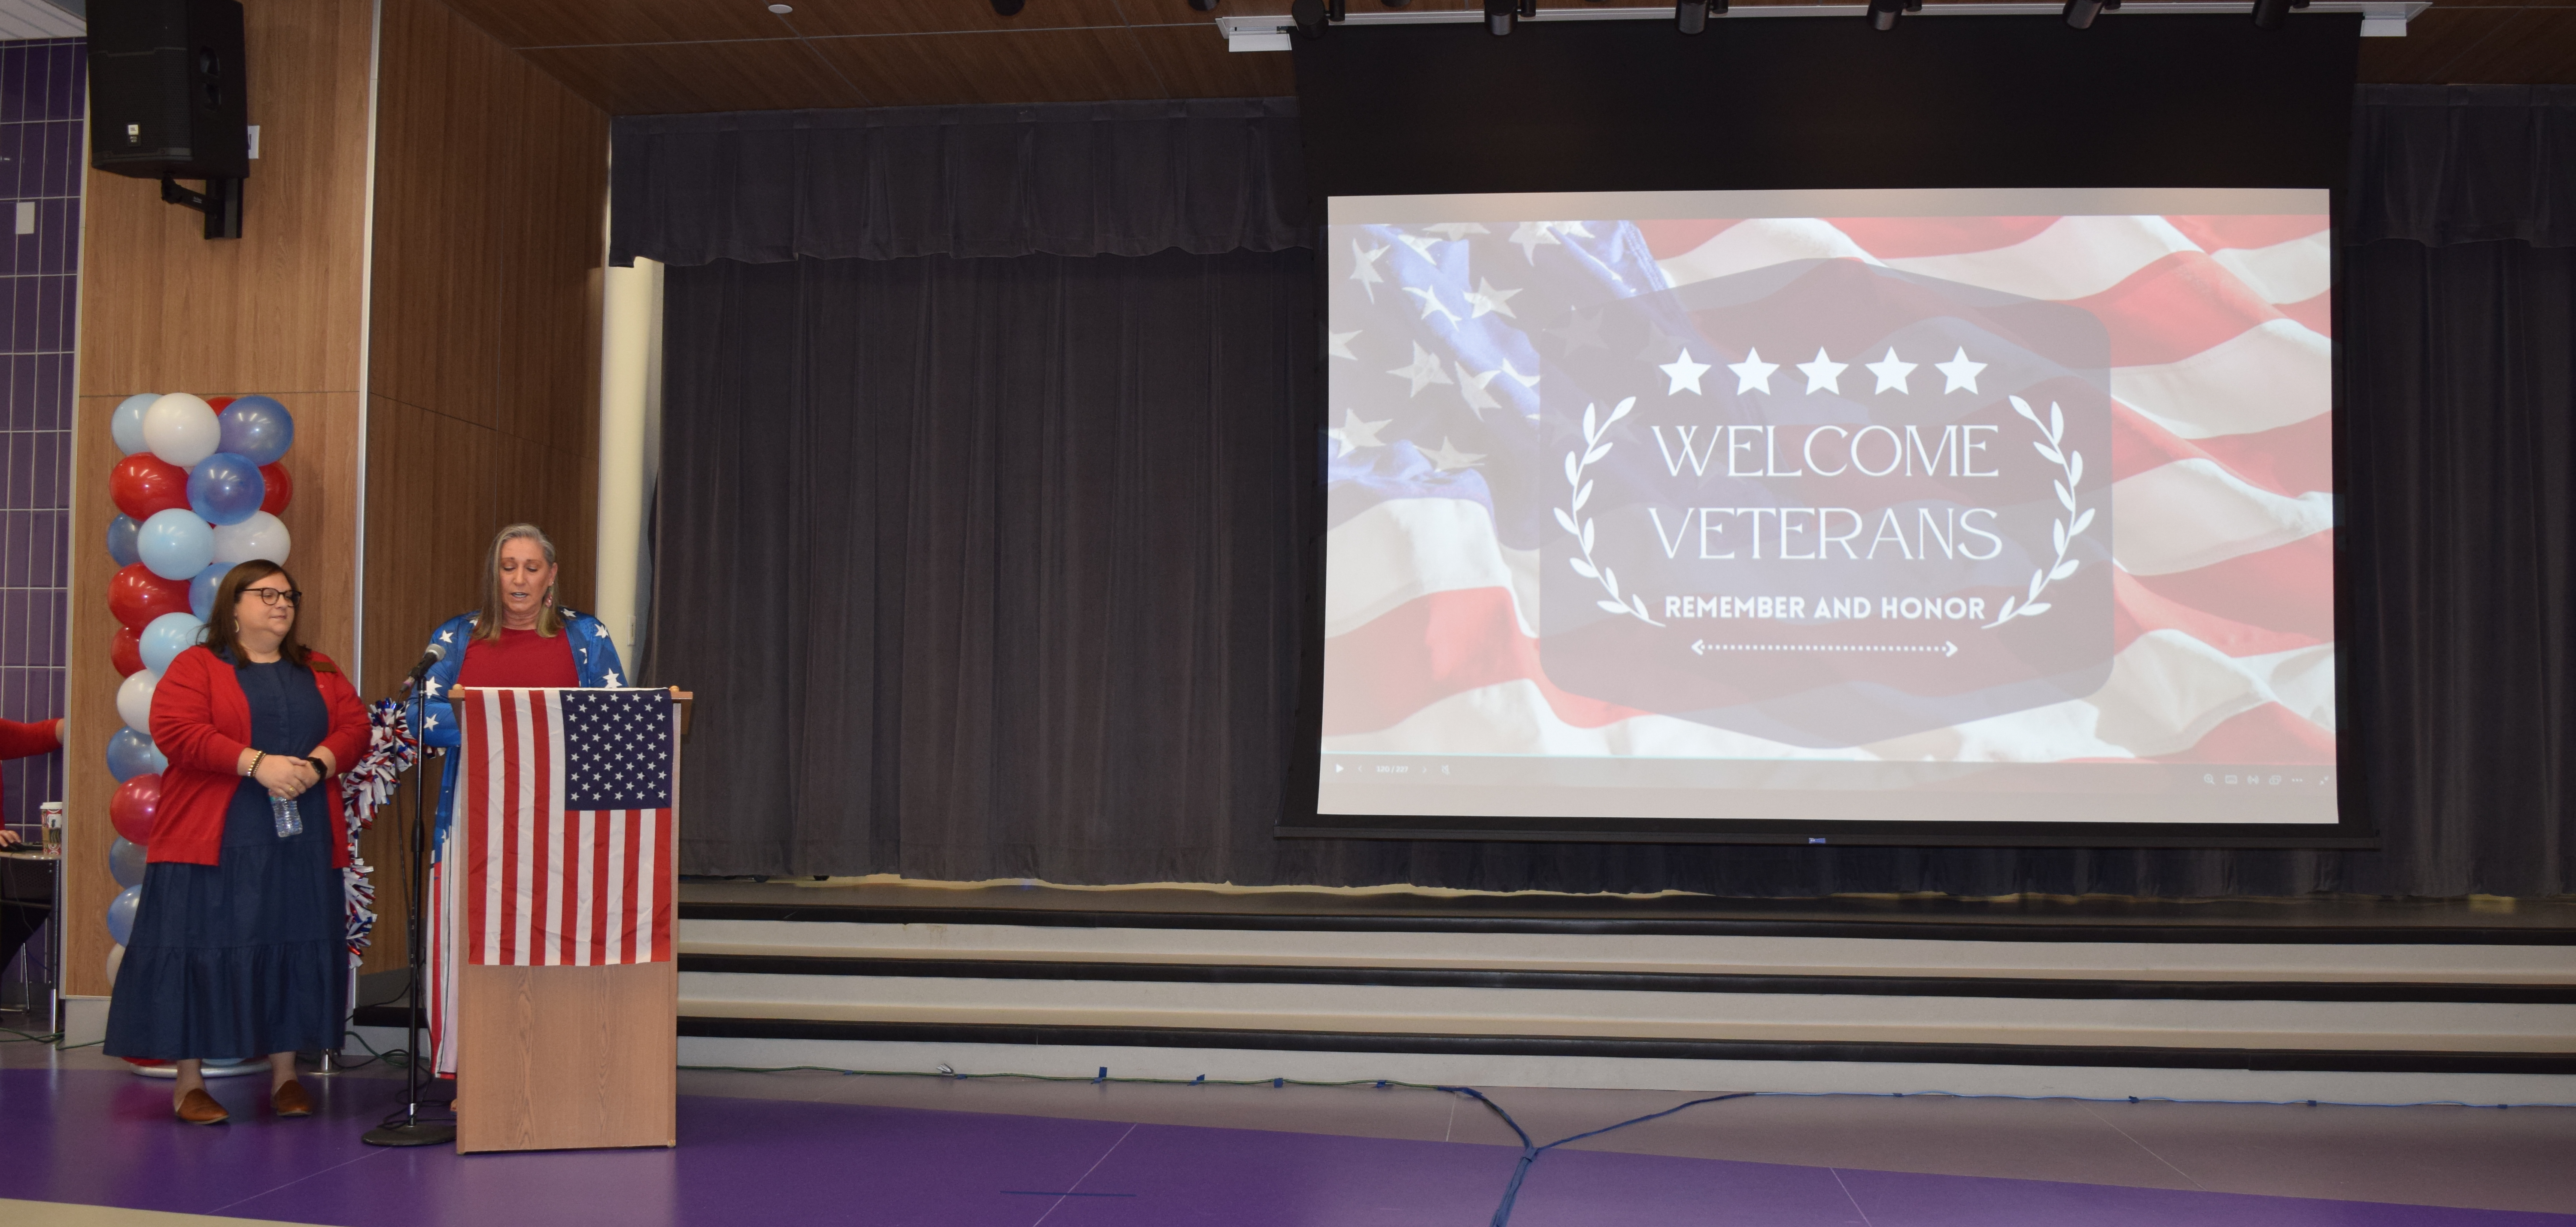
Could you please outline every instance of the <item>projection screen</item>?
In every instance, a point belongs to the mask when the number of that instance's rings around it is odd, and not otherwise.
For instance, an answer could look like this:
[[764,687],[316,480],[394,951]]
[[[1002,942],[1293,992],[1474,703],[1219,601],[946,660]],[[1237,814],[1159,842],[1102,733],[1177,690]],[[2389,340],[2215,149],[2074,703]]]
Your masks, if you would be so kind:
[[1944,189],[1333,196],[1327,204],[1327,522],[1316,815],[1471,820],[1581,833],[1589,824],[1640,819],[1834,830],[1868,824],[2332,827],[2338,816],[2329,206],[2324,189]]

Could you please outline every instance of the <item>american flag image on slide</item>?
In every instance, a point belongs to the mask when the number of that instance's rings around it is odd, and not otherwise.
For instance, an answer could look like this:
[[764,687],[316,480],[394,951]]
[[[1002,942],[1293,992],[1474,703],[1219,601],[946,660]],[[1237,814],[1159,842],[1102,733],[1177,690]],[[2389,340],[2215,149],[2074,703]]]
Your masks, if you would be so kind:
[[[1335,224],[1328,233],[1329,508],[1323,737],[1325,751],[2011,762],[2333,763],[2335,732],[2328,218],[2316,214],[1852,217]],[[1842,263],[2090,313],[2107,337],[2107,456],[2093,454],[2079,494],[2103,502],[2109,560],[2107,678],[2092,692],[1939,728],[1843,745],[1786,742],[1605,697],[1551,674],[1539,592],[1575,580],[1545,551],[1570,549],[1559,519],[1572,461],[1552,417],[1634,396],[1617,454],[1596,465],[1649,465],[1665,479],[1650,417],[1760,393],[1783,405],[1831,395],[1894,407],[1982,397],[1999,405],[2003,358],[1967,342],[1836,341],[1830,316],[1759,321],[1796,350],[1748,347],[1751,335],[1631,326],[1602,304],[1687,295],[1727,277]],[[1995,415],[2012,430],[2047,430],[2047,403],[2033,420]],[[1670,621],[1652,596],[1629,622]]]
[[673,904],[669,884],[676,815],[677,706],[663,689],[462,688],[453,692],[464,757],[456,786],[454,833],[461,856],[445,863],[462,906],[452,944],[457,960],[468,964],[529,966],[630,964],[669,961]]

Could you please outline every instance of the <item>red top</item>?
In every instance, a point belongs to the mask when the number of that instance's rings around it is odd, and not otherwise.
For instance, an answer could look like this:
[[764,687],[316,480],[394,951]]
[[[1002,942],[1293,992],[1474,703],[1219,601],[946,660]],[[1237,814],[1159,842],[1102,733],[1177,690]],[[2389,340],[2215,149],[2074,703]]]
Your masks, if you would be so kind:
[[[233,667],[204,646],[193,646],[174,658],[154,693],[150,722],[153,742],[168,760],[152,837],[147,846],[147,861],[218,864],[226,811],[241,779],[239,759],[251,734],[252,714]],[[370,737],[366,710],[352,684],[325,655],[314,651],[308,662],[330,717],[330,731],[320,746],[330,750],[333,762],[344,772],[366,751]],[[341,806],[330,805],[335,866],[349,864]]]
[[455,685],[467,687],[579,688],[579,672],[570,648],[568,635],[561,629],[549,637],[534,630],[504,629],[497,640],[474,639],[469,642]]
[[60,747],[60,721],[20,722],[0,719],[0,759],[13,759],[48,753]]

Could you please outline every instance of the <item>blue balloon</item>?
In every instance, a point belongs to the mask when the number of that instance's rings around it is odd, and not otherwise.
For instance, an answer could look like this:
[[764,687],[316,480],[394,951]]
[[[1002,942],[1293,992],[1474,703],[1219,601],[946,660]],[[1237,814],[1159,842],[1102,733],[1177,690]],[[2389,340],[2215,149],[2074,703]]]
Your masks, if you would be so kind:
[[234,564],[210,563],[191,580],[189,596],[191,612],[202,622],[209,619],[221,580]]
[[120,729],[109,738],[105,758],[111,774],[121,783],[138,775],[158,773],[166,769],[167,761],[148,736],[129,727]]
[[124,399],[113,412],[111,420],[111,437],[122,454],[129,455],[148,450],[142,431],[143,413],[160,397],[159,393],[138,393]]
[[106,922],[114,943],[121,946],[128,944],[136,910],[139,905],[141,890],[139,885],[125,887],[112,901],[107,908]]
[[257,512],[265,497],[265,480],[257,464],[244,456],[227,452],[218,452],[201,461],[188,472],[187,493],[191,509],[200,518],[217,526],[237,524]]
[[266,395],[251,395],[234,400],[220,413],[220,452],[231,453],[248,459],[254,467],[275,462],[290,448],[294,432],[293,418],[282,404]]
[[142,524],[137,533],[137,551],[140,561],[154,574],[169,580],[191,580],[212,562],[215,546],[212,528],[192,511],[173,508],[157,512]]
[[175,612],[158,616],[144,628],[139,637],[139,651],[146,668],[156,674],[165,672],[174,658],[198,642],[205,623],[189,614]]
[[130,517],[120,514],[111,523],[107,532],[107,546],[112,558],[120,568],[132,565],[141,560],[136,548],[137,525]]
[[147,854],[143,847],[118,836],[112,845],[109,860],[110,873],[121,887],[138,888],[142,882],[146,867]]

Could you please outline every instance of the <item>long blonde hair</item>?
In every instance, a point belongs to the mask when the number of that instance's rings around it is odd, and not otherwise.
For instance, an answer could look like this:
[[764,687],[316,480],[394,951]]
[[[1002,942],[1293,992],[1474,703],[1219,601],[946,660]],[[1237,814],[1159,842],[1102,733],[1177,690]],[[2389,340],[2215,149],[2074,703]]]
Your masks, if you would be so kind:
[[[495,641],[502,631],[502,606],[497,574],[500,552],[510,540],[525,538],[537,542],[549,568],[557,566],[556,548],[539,527],[528,523],[517,523],[502,528],[489,546],[483,578],[483,605],[472,636],[475,640]],[[539,613],[536,632],[549,638],[562,628],[554,603],[554,587],[550,584]]]

